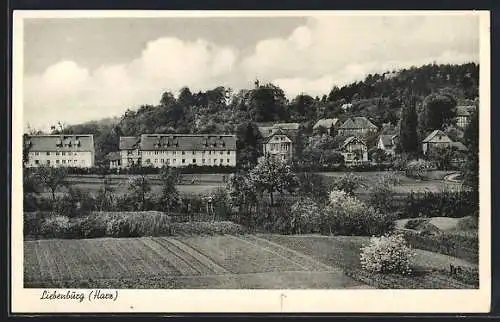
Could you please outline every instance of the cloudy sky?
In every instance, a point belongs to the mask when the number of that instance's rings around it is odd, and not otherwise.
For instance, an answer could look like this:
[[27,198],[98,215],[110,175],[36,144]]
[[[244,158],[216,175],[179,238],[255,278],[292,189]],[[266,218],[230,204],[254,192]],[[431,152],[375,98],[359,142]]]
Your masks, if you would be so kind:
[[431,63],[461,63],[479,60],[479,20],[478,16],[448,15],[408,16],[357,16],[331,15],[292,17],[130,18],[24,19],[24,124],[39,129],[46,129],[59,120],[68,124],[120,115],[128,108],[134,108],[141,104],[157,104],[162,92],[169,90],[177,94],[181,86],[189,86],[192,91],[204,90],[221,85],[235,89],[250,88],[257,77],[261,82],[273,82],[284,89],[289,98],[303,92],[314,96],[328,93],[331,87],[362,79],[366,74]]

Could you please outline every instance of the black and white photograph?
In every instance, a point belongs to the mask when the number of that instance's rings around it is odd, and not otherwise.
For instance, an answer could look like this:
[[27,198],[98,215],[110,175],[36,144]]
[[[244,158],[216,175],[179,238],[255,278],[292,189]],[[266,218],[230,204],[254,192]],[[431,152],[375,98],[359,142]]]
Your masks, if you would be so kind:
[[[489,17],[479,12],[305,12],[299,13],[188,13],[131,15],[19,14],[15,24],[13,120],[19,125],[12,165],[19,189],[15,193],[18,205],[13,210],[13,245],[19,248],[13,263],[14,281],[22,291],[33,292],[37,309],[46,304],[60,307],[84,302],[119,303],[127,290],[186,291],[208,290],[273,291],[337,290],[336,297],[348,290],[352,300],[367,290],[376,301],[379,290],[472,291],[471,302],[489,297],[489,232],[489,159],[489,24]],[[283,291],[272,300],[277,307],[301,300]]]

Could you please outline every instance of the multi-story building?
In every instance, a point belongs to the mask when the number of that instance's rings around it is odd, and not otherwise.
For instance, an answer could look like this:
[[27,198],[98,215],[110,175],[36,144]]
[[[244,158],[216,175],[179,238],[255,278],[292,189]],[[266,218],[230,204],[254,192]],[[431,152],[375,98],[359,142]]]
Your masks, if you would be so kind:
[[89,134],[80,134],[76,135],[64,134],[59,135],[36,135],[26,136],[24,143],[28,154],[28,158],[25,165],[28,167],[35,167],[43,165],[51,166],[72,167],[88,168],[94,166],[95,153],[93,135]]
[[472,110],[476,107],[472,106],[457,106],[456,111],[456,125],[461,128],[463,129],[467,127],[467,126],[470,122],[471,114]]
[[236,166],[236,135],[214,134],[144,134],[138,137],[120,137],[120,144],[121,167],[128,167],[134,165],[160,167],[165,166],[179,167],[192,165],[203,166]]
[[377,149],[383,150],[384,151],[389,155],[393,156],[397,153],[395,151],[398,143],[399,135],[385,135],[385,134],[379,136],[379,140],[377,142]]
[[324,129],[329,135],[333,135],[336,131],[336,127],[338,126],[339,122],[340,121],[336,118],[328,118],[324,119],[321,119],[317,121],[313,127],[313,132],[317,133],[321,132],[321,129]]
[[264,139],[263,144],[263,151],[264,157],[269,157],[286,162],[291,160],[293,155],[293,143],[292,139],[288,136],[286,132],[280,129],[279,129]]
[[368,161],[368,149],[366,143],[362,140],[356,137],[352,136],[344,140],[343,144],[339,147],[339,151],[344,157],[344,162],[348,165],[366,162]]

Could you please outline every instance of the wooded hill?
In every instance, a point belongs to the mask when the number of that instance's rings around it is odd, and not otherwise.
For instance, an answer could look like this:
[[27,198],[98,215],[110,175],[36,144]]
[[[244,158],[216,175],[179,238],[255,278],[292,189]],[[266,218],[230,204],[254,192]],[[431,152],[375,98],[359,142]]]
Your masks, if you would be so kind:
[[[237,133],[240,141],[239,147],[246,146],[246,140],[250,139],[248,122],[301,122],[309,130],[318,119],[328,117],[337,117],[342,121],[352,116],[366,116],[381,129],[385,125],[398,126],[402,105],[410,95],[417,99],[417,105],[421,105],[425,98],[432,94],[445,93],[452,96],[458,104],[475,104],[478,96],[479,88],[479,65],[474,63],[459,65],[440,65],[432,64],[378,74],[370,74],[362,81],[356,82],[340,87],[333,87],[329,93],[314,97],[305,94],[299,95],[292,99],[287,99],[283,90],[274,84],[260,84],[257,80],[254,88],[235,92],[231,89],[219,86],[209,91],[193,93],[188,87],[182,88],[177,98],[170,92],[165,92],[157,105],[143,105],[130,108],[117,121],[95,121],[66,126],[62,129],[55,129],[52,133],[94,134],[96,149],[96,163],[102,162],[107,153],[118,150],[119,136],[132,136],[149,133]],[[251,146],[256,143],[248,142]]]

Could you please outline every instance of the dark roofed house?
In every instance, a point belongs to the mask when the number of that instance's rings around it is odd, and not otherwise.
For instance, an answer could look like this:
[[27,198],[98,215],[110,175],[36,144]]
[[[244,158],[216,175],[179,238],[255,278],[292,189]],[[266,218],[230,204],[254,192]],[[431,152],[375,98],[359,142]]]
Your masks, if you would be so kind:
[[436,148],[444,148],[452,146],[453,142],[443,131],[439,130],[435,130],[429,134],[422,142],[422,150],[424,154],[428,153],[429,150]]
[[276,123],[271,125],[267,124],[258,126],[258,129],[263,139],[260,143],[264,157],[268,157],[271,156],[283,160],[291,160],[293,155],[294,144],[301,126],[299,123]]
[[24,144],[28,152],[28,160],[26,164],[27,167],[34,167],[42,165],[69,167],[81,167],[86,168],[94,166],[94,158],[95,153],[93,135],[89,134],[60,134],[56,135],[36,135],[26,136]]
[[379,136],[379,138],[377,142],[377,149],[380,149],[384,151],[389,155],[395,156],[395,150],[398,142],[397,141],[400,135],[396,135],[392,134],[390,135],[384,134]]
[[116,152],[111,152],[106,155],[105,158],[109,163],[109,168],[111,169],[115,169],[120,168],[121,164],[121,157],[120,152],[114,151]]
[[130,136],[126,137],[120,137],[119,142],[119,147],[121,159],[120,166],[123,167],[129,167],[135,165],[140,165],[142,160],[141,161],[140,141],[140,137]]
[[348,165],[356,164],[366,162],[368,161],[368,149],[366,144],[363,140],[359,138],[354,136],[346,137],[341,144],[338,149],[340,153],[344,156],[344,162]]
[[338,129],[338,135],[343,136],[357,136],[362,137],[370,134],[374,134],[378,129],[368,118],[364,117],[352,117],[344,122]]
[[317,133],[321,131],[321,128],[324,128],[330,136],[334,132],[339,123],[339,119],[335,118],[324,118],[326,119],[321,119],[317,121],[313,127],[313,131]]

